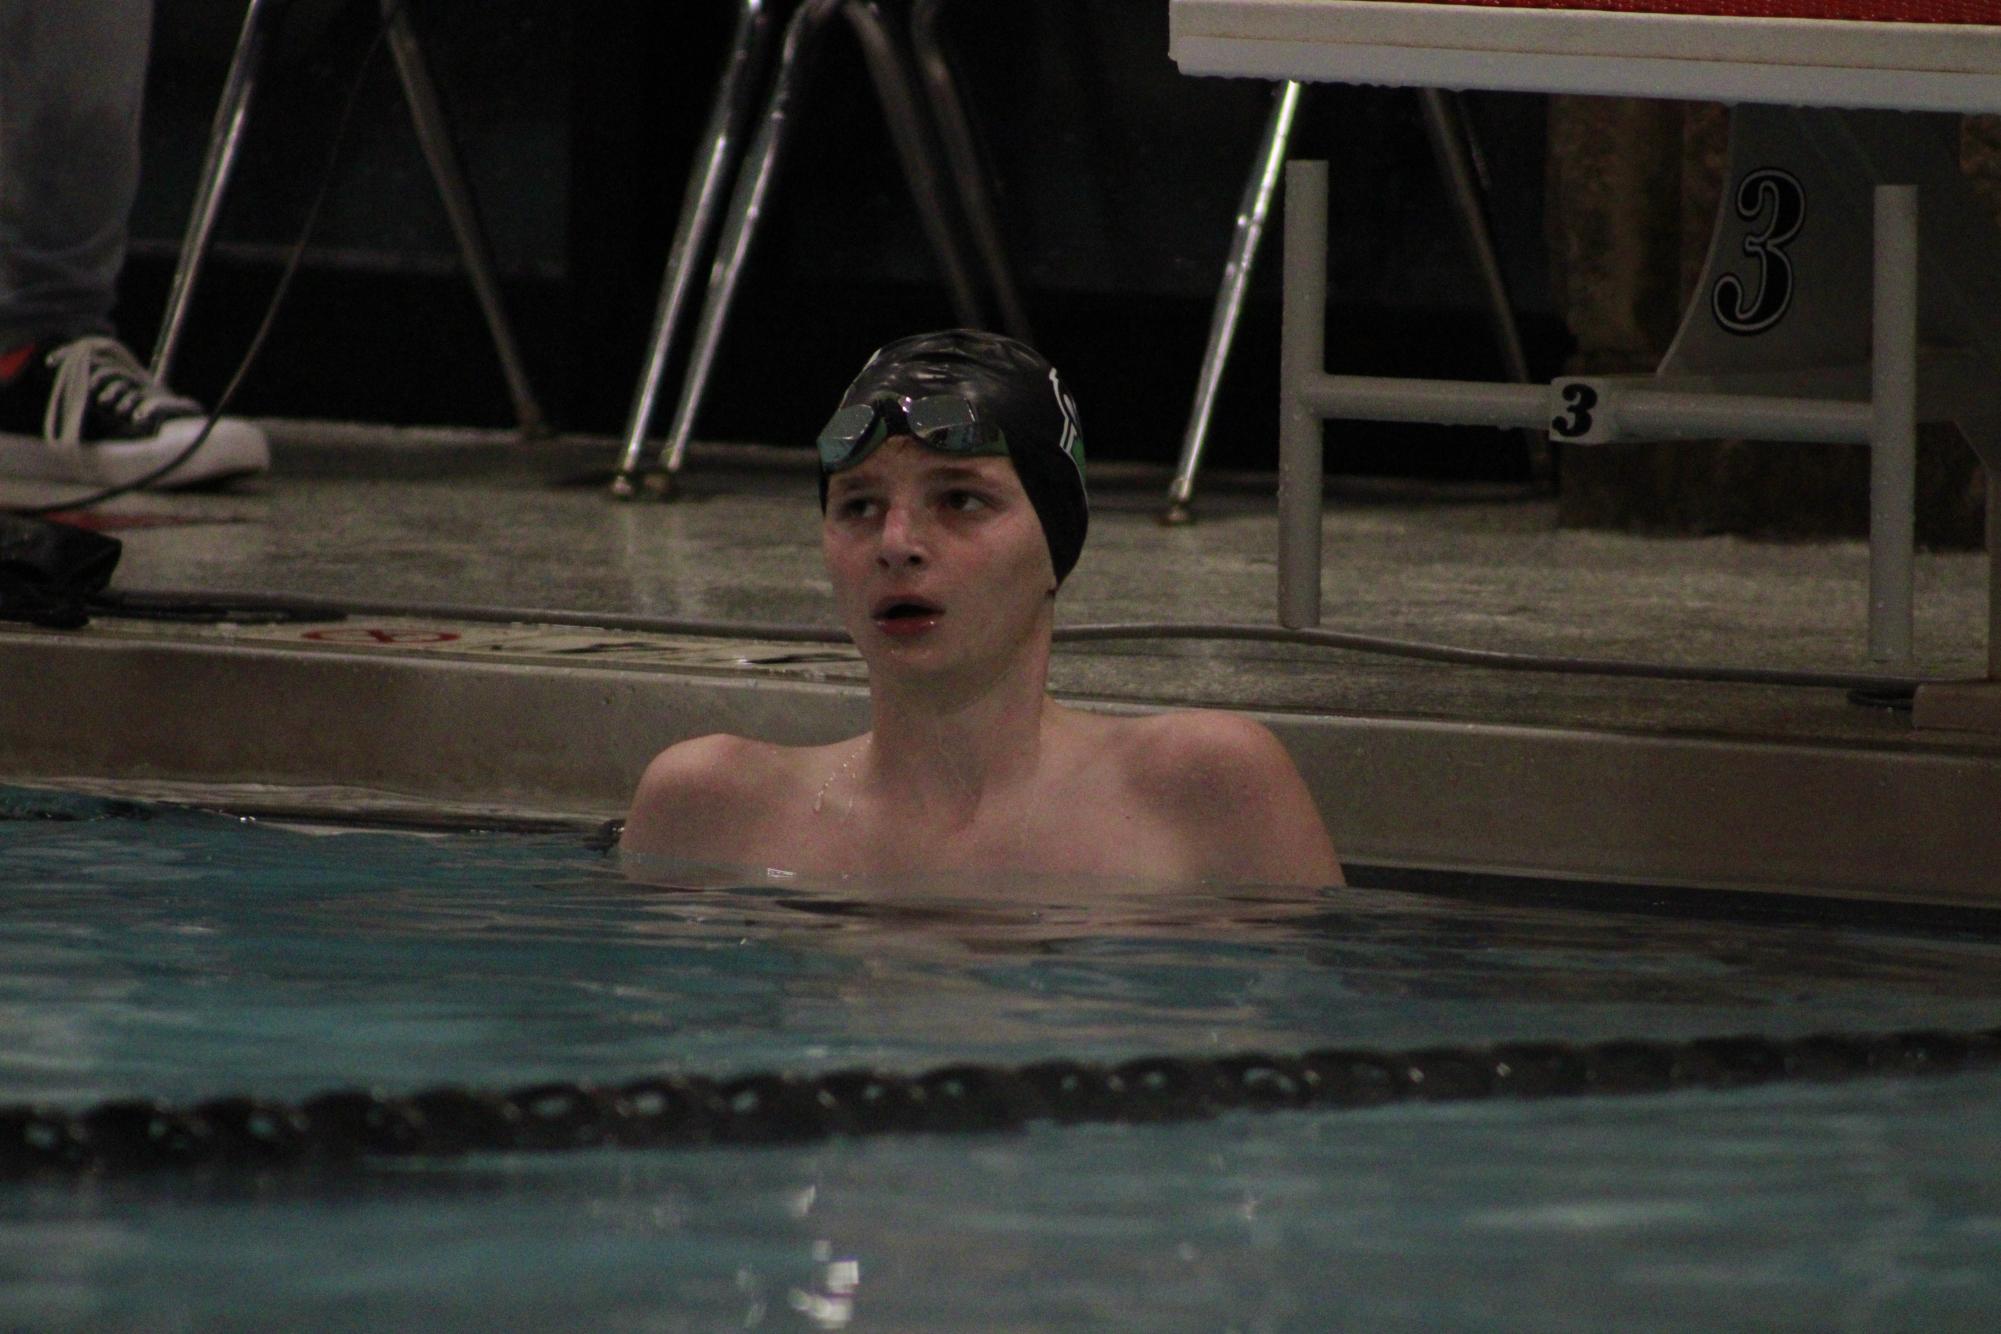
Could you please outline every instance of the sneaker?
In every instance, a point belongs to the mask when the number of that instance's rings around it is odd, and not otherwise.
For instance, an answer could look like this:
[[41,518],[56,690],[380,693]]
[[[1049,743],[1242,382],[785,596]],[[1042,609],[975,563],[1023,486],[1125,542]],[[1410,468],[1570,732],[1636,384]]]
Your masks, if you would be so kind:
[[[0,389],[0,476],[103,486],[125,486],[167,464],[190,445],[207,425],[207,414],[197,402],[174,393],[154,379],[127,348],[111,337],[91,336],[68,341],[43,355],[31,353],[24,368]],[[261,473],[269,467],[269,448],[262,430],[241,419],[222,417],[191,456],[149,486],[177,488]]]

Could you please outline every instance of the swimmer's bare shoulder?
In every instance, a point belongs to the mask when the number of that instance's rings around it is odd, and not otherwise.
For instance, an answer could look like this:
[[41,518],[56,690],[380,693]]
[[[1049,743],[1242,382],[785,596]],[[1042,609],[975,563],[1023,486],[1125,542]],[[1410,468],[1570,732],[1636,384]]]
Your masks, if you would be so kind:
[[774,839],[773,821],[801,780],[801,750],[729,734],[718,733],[682,741],[664,750],[649,764],[640,780],[619,844],[623,850],[714,863],[755,862]]
[[1282,742],[1264,725],[1238,714],[1211,709],[1161,713],[1132,721],[1125,744],[1118,748],[1125,766],[1127,788],[1177,830],[1186,855],[1205,877],[1237,881],[1325,886],[1344,884],[1338,858],[1312,795]]

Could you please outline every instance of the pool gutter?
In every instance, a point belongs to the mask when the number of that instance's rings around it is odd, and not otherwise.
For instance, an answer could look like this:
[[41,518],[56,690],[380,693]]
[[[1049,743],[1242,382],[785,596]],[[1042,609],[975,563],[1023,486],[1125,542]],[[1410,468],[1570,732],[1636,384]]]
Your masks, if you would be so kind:
[[[79,632],[0,630],[0,781],[203,794],[214,803],[337,808],[341,803],[581,821],[619,816],[647,759],[675,739],[722,730],[798,744],[831,740],[866,727],[866,690],[840,666],[771,668],[535,655],[432,654],[383,642],[360,646],[92,628]],[[1317,797],[1344,856],[1363,862],[1602,881],[1952,903],[2001,902],[2001,757],[1978,748],[1907,747],[1268,711],[1254,713],[1286,741]],[[1162,707],[1137,698],[1076,701],[1117,712]]]

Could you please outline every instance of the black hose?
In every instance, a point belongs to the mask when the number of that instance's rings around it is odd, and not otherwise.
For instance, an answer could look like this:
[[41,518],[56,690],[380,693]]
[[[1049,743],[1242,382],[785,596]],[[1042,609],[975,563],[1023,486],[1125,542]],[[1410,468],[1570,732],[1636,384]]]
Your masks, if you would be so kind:
[[[1322,629],[1293,629],[1274,625],[1222,622],[1120,622],[1058,626],[1053,633],[1058,644],[1127,640],[1194,640],[1274,643],[1330,649],[1497,670],[1608,676],[1694,682],[1822,688],[1864,692],[1890,700],[1913,692],[1924,679],[1883,674],[1653,663],[1633,660],[1544,655],[1471,648]],[[577,626],[616,631],[755,641],[847,644],[851,638],[841,629],[789,623],[742,622],[458,604],[317,598],[252,592],[158,590],[124,594],[123,599],[165,609],[180,601],[250,610],[284,610],[291,619],[372,615],[482,623]],[[113,617],[123,614],[115,600],[92,604],[92,612]]]

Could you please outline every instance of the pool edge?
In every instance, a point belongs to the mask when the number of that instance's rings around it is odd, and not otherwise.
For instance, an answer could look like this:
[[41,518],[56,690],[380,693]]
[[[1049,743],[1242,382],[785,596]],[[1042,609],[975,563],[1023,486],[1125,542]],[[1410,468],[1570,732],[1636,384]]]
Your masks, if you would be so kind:
[[[119,784],[251,784],[299,795],[342,788],[395,801],[584,821],[620,815],[639,770],[663,745],[719,729],[797,743],[827,741],[866,727],[866,691],[852,683],[647,663],[553,664],[154,637],[0,631],[0,735],[0,776],[15,782]],[[2001,901],[2001,758],[1973,751],[1287,712],[1252,712],[1287,742],[1347,857],[1362,861],[1600,881],[1966,903]],[[1091,707],[1142,712],[1148,703],[1089,701]]]

